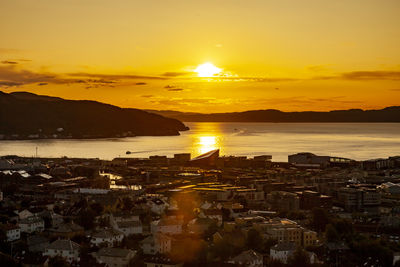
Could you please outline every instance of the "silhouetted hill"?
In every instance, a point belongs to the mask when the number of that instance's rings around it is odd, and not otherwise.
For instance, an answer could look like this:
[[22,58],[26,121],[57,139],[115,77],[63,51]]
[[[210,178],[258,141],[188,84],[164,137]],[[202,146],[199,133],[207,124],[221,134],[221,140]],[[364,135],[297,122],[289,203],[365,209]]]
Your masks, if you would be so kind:
[[169,118],[137,109],[120,108],[112,105],[91,101],[85,101],[67,100],[55,97],[43,96],[25,92],[17,92],[8,94],[0,91],[0,134],[5,138],[19,139],[44,138],[97,138],[152,135],[152,136],[173,135],[179,135],[179,131],[187,130],[186,126],[178,120]]
[[209,114],[195,113],[189,113],[174,111],[165,111],[147,110],[150,112],[163,115],[183,121],[188,122],[400,122],[400,106],[394,106],[378,110],[363,110],[359,109],[341,110],[337,110],[326,112],[316,112],[312,111],[300,112],[284,112],[277,110],[270,109],[268,110],[257,110],[241,112],[227,113],[213,113]]

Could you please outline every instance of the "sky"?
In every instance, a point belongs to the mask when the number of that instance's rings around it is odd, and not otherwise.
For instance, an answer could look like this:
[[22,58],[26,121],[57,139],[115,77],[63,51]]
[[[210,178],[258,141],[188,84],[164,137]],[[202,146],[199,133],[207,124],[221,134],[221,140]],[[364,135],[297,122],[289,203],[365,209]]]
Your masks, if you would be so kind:
[[[0,0],[0,90],[4,92],[24,91],[72,99],[89,99],[125,107],[193,112],[228,112],[261,109],[279,109],[285,111],[328,110],[358,108],[375,109],[400,104],[400,0],[301,0],[179,0],[56,0]],[[213,66],[214,72],[197,72],[202,64]]]

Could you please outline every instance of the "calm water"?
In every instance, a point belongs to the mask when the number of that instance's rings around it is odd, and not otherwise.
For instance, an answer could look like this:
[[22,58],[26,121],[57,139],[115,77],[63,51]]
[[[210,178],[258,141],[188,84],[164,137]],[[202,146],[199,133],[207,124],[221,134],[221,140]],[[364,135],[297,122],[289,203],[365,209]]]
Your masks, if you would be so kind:
[[[166,155],[171,156],[175,153],[190,152],[195,156],[213,149],[220,148],[222,155],[243,155],[252,156],[266,154],[272,154],[274,161],[287,161],[287,155],[298,152],[311,152],[322,155],[341,156],[359,160],[400,155],[400,124],[390,123],[186,123],[192,130],[181,133],[181,136],[163,137],[139,137],[115,139],[80,140],[46,140],[24,141],[0,141],[0,155],[8,155],[33,156],[37,146],[39,157],[97,157],[103,159],[111,159],[118,156],[141,157],[147,157],[151,155]],[[125,155],[126,151],[131,151],[132,155]]]

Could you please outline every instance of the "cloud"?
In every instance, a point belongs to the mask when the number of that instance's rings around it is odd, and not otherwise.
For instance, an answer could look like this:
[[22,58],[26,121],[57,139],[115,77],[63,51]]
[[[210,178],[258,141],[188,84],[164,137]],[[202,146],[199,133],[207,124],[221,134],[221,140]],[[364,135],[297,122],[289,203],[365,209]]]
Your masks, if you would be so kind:
[[14,61],[5,60],[0,62],[3,64],[18,64],[18,62]]
[[86,79],[66,78],[61,75],[57,74],[49,73],[41,73],[23,69],[19,69],[13,64],[7,65],[0,66],[0,80],[3,86],[20,86],[28,84],[32,84],[45,85],[50,83],[55,84],[86,84],[88,88],[103,86],[113,87],[114,81],[105,79]]
[[305,67],[310,71],[313,72],[320,72],[327,71],[328,69],[328,65],[312,65],[310,66]]
[[162,74],[162,76],[169,77],[174,77],[187,76],[195,74],[195,72],[189,72],[185,71],[187,72],[166,72]]
[[279,82],[290,82],[302,80],[303,79],[284,77],[277,78],[261,77],[252,77],[244,76],[246,77],[234,76],[230,77],[222,76],[221,77],[217,76],[219,77],[214,77],[204,78],[206,79],[210,79],[216,81],[228,81],[247,82],[264,82],[268,83]]
[[44,86],[49,84],[45,82],[42,82],[37,84],[39,86]]
[[388,89],[391,91],[400,91],[400,88],[395,88],[397,89]]
[[166,90],[170,91],[177,92],[179,91],[183,91],[185,89],[181,88],[171,88]]
[[140,79],[159,80],[164,80],[168,79],[164,77],[152,76],[135,75],[123,74],[110,74],[92,73],[88,73],[81,72],[77,73],[69,73],[66,75],[73,77],[80,77],[95,78],[99,78],[111,80],[120,80],[124,79],[125,80]]
[[146,85],[148,83],[142,82],[139,82],[135,83],[135,85]]
[[383,71],[378,70],[374,71],[358,71],[344,72],[337,75],[329,76],[317,76],[312,79],[319,80],[329,80],[333,79],[352,80],[357,81],[378,80],[400,80],[400,71]]
[[9,81],[0,81],[0,87],[8,87],[19,86],[23,85],[23,84],[19,82]]
[[141,97],[146,98],[152,98],[155,96],[153,95],[141,95]]
[[342,73],[341,76],[343,79],[354,80],[400,80],[400,71],[352,71],[354,72],[350,72]]
[[167,89],[167,91],[182,91],[185,89],[181,88],[171,85],[167,85],[163,88]]

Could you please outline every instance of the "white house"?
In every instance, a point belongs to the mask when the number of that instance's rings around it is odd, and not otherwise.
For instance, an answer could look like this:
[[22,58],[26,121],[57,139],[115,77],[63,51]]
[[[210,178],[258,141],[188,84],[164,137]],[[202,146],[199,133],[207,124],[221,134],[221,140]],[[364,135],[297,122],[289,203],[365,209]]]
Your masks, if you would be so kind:
[[289,258],[292,256],[296,249],[296,244],[292,242],[287,242],[289,243],[279,243],[274,246],[270,248],[270,257],[271,259],[280,261],[283,263],[287,264]]
[[172,244],[174,240],[172,236],[160,233],[156,233],[158,234],[151,235],[141,241],[141,247],[143,251],[143,253],[147,255],[164,254],[171,252],[172,248]]
[[114,229],[120,231],[126,236],[133,234],[141,234],[143,233],[143,229],[142,225],[140,221],[121,221],[123,222],[118,222],[113,225]]
[[110,223],[112,227],[116,230],[120,231],[126,236],[133,234],[142,234],[143,232],[143,228],[138,215],[133,215],[129,214],[123,215],[115,215],[115,214],[110,216]]
[[143,253],[147,255],[155,255],[157,252],[158,254],[158,248],[157,248],[155,243],[155,239],[153,235],[150,235],[144,239],[140,242]]
[[33,212],[32,214],[29,210],[25,209],[25,210],[20,211],[22,212],[18,212],[19,219],[25,219],[29,217],[32,217],[33,216]]
[[230,263],[235,264],[239,266],[260,267],[264,266],[263,265],[263,255],[252,250],[247,250],[234,257],[230,260],[227,262]]
[[15,225],[9,224],[5,224],[7,225],[2,225],[0,228],[2,228],[6,234],[7,242],[10,242],[21,239],[20,238],[20,227]]
[[205,209],[200,211],[199,217],[202,218],[207,218],[215,220],[220,227],[222,225],[223,217],[222,210],[217,208],[208,208],[210,209]]
[[182,233],[182,221],[173,218],[163,217],[165,218],[151,222],[151,232],[154,233],[158,233],[171,234],[173,235]]
[[124,236],[125,235],[121,232],[117,230],[111,229],[107,229],[94,233],[91,238],[90,243],[95,246],[99,246],[100,244],[104,244],[109,247],[119,243],[123,240]]
[[21,232],[29,233],[38,232],[42,232],[44,229],[44,221],[42,218],[34,216],[33,216],[22,219],[19,222],[19,226],[21,230]]
[[115,248],[101,248],[98,252],[94,253],[94,255],[98,263],[103,264],[110,267],[123,267],[128,266],[129,262],[135,257],[136,253],[137,252],[129,249]]
[[169,205],[166,201],[161,198],[152,198],[148,199],[146,204],[150,209],[153,212],[160,215],[169,207]]
[[48,246],[47,246],[43,255],[51,257],[60,256],[70,263],[74,261],[79,261],[80,259],[79,255],[80,253],[80,246],[76,243],[70,240],[62,240],[60,239],[55,241]]

